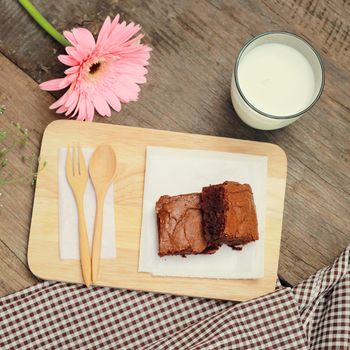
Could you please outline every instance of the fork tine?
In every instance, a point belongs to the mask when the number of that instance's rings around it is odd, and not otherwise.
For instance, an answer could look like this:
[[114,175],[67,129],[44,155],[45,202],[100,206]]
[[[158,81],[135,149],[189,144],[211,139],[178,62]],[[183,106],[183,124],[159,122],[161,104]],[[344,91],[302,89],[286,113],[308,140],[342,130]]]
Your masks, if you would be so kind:
[[70,145],[67,146],[66,164],[66,173],[67,177],[69,177],[73,176],[73,172],[71,156],[71,152]]
[[78,142],[78,149],[79,163],[79,167],[80,173],[82,176],[86,174],[87,172],[85,160],[80,144]]
[[76,144],[73,144],[73,168],[74,176],[79,176],[79,165],[77,155],[77,149]]

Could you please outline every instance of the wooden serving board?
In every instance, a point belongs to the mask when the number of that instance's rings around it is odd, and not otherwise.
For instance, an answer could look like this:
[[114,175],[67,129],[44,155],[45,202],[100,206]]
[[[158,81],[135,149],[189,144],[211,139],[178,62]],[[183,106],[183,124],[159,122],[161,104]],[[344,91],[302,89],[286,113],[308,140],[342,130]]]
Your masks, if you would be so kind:
[[[60,260],[59,255],[58,228],[58,198],[57,161],[58,149],[74,142],[78,142],[84,147],[95,147],[100,144],[108,142],[116,150],[118,162],[118,171],[116,180],[115,205],[116,223],[118,227],[117,248],[117,259],[101,260],[99,285],[156,292],[230,300],[247,300],[274,291],[276,282],[280,244],[287,169],[287,163],[284,151],[276,145],[265,143],[224,138],[129,127],[107,124],[61,120],[51,123],[45,130],[42,142],[40,158],[48,164],[39,174],[37,180],[28,250],[28,263],[31,270],[36,276],[43,279],[82,283],[80,264],[77,260]],[[227,280],[171,277],[155,277],[150,274],[138,272],[139,243],[140,239],[146,149],[147,145],[170,147],[219,151],[268,156],[268,166],[265,243],[264,277],[256,280]]]

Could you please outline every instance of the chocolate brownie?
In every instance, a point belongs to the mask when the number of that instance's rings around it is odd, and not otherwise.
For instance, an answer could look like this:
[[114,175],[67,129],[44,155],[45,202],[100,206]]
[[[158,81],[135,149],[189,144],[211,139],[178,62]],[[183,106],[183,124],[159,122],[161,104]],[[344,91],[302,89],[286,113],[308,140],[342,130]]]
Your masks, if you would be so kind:
[[169,196],[165,195],[160,197],[156,204],[156,208],[159,236],[159,256],[170,255],[181,255],[205,253],[208,254],[216,251],[208,246],[208,242],[203,231],[201,205],[201,198],[199,193],[186,194],[175,196]]
[[204,230],[207,240],[214,244],[219,244],[224,243],[230,246],[234,249],[241,249],[243,245],[259,239],[256,211],[252,191],[250,185],[227,181],[222,184],[209,186],[202,188],[201,203],[203,214],[203,224]]

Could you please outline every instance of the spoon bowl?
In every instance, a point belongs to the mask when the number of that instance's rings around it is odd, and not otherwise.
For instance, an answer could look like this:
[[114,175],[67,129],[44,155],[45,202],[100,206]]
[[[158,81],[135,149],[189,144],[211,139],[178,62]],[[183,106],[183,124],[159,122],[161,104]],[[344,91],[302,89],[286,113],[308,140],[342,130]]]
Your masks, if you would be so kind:
[[111,146],[107,144],[104,144],[97,147],[91,158],[89,165],[89,172],[90,176],[96,190],[96,186],[99,188],[109,187],[109,186],[114,179],[116,174],[117,164],[116,154]]

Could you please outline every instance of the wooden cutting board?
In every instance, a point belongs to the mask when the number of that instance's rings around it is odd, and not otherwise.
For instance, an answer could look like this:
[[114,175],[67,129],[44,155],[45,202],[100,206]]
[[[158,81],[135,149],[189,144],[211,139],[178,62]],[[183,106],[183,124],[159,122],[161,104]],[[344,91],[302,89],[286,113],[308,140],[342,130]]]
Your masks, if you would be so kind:
[[[78,142],[84,147],[93,147],[108,142],[116,149],[118,161],[118,172],[116,180],[115,205],[116,223],[118,227],[117,248],[117,259],[101,260],[99,285],[156,292],[230,300],[247,300],[271,292],[275,289],[277,274],[287,170],[287,163],[284,151],[276,145],[265,143],[209,136],[179,133],[98,123],[87,123],[64,120],[52,122],[45,130],[42,142],[40,158],[41,162],[46,161],[47,165],[38,175],[33,210],[28,250],[28,263],[31,270],[37,277],[49,280],[82,283],[80,265],[79,261],[59,259],[58,226],[58,198],[57,161],[58,149],[74,142]],[[146,149],[147,145],[241,153],[268,156],[268,169],[266,215],[264,277],[256,280],[226,280],[170,277],[155,277],[150,274],[138,272],[139,243],[140,239]]]

